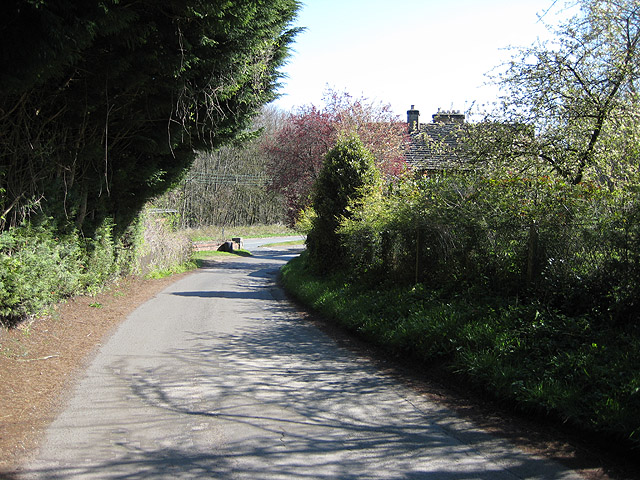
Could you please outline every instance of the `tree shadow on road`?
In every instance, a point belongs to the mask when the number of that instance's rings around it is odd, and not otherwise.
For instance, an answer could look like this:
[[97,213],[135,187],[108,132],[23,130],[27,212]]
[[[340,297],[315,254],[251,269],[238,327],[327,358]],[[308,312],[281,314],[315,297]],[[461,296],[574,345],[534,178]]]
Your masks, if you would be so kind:
[[[533,478],[556,479],[572,478],[554,463],[530,457],[508,448],[487,433],[469,430],[469,426],[438,404],[423,402],[393,378],[377,371],[366,358],[358,357],[303,320],[288,303],[274,301],[269,292],[273,287],[274,264],[260,258],[234,261],[232,268],[246,269],[257,283],[244,286],[237,292],[212,290],[172,293],[184,297],[192,297],[266,300],[242,306],[245,323],[230,332],[213,328],[188,332],[187,344],[162,351],[153,366],[134,352],[112,359],[104,383],[114,382],[128,405],[126,412],[95,402],[89,408],[102,410],[99,417],[86,412],[93,424],[83,426],[104,444],[77,445],[76,460],[62,465],[54,458],[32,465],[27,473],[7,479],[125,479],[137,480],[170,478],[263,479],[440,479],[444,480]],[[282,258],[282,251],[266,252],[264,258]]]
[[[41,467],[25,478],[67,479],[72,478],[128,479],[135,480],[165,478],[268,479],[441,479],[445,480],[536,478],[554,479],[569,478],[553,464],[504,449],[489,435],[477,432],[472,444],[456,437],[455,422],[450,412],[436,406],[416,403],[408,391],[398,386],[392,378],[378,373],[367,361],[355,357],[316,329],[297,319],[286,304],[272,302],[265,311],[255,311],[246,326],[228,334],[215,331],[190,332],[187,346],[163,352],[167,360],[162,367],[144,368],[127,358],[119,358],[112,367],[120,372],[118,377],[136,409],[155,413],[128,418],[132,431],[156,429],[164,438],[157,438],[154,445],[136,445],[135,435],[120,444],[114,460],[93,462],[86,458],[72,466]],[[173,417],[180,425],[200,427],[192,436],[223,432],[203,443],[162,446],[179,432],[165,431],[162,427],[165,417]]]

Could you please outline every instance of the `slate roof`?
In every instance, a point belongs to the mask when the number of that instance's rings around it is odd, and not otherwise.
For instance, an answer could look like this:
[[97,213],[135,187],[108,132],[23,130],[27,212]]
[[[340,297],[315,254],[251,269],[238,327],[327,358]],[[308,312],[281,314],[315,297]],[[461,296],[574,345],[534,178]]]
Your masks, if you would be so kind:
[[459,151],[459,144],[460,134],[465,125],[458,123],[445,123],[435,122],[433,123],[420,124],[418,128],[409,132],[409,143],[405,154],[405,158],[410,167],[415,170],[443,170],[453,168],[461,168],[465,162]]

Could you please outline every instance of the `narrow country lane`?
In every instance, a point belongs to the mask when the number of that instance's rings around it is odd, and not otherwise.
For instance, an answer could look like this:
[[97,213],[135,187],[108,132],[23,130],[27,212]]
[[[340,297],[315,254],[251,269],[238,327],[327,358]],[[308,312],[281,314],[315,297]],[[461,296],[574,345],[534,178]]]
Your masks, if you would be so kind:
[[298,317],[274,282],[279,268],[299,252],[300,247],[254,248],[254,256],[224,260],[181,279],[135,311],[103,346],[70,396],[65,409],[49,429],[40,453],[25,468],[20,479],[359,479],[573,479],[579,476],[549,461],[530,457],[477,429],[439,405],[431,403],[390,377],[376,371],[367,361],[336,345],[330,338]]

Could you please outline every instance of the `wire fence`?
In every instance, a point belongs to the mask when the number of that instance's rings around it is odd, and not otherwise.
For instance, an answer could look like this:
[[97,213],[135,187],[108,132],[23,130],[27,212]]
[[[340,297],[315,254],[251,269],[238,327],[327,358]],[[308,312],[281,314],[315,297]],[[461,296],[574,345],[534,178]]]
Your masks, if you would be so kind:
[[268,177],[263,174],[237,174],[217,173],[191,172],[186,180],[188,183],[217,186],[217,185],[226,186],[236,185],[239,186],[265,186],[268,182]]

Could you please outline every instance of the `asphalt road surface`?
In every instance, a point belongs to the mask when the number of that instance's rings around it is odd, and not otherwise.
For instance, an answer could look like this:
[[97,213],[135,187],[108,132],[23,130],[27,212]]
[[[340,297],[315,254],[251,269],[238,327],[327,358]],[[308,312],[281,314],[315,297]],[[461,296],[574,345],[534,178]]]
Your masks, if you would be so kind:
[[42,448],[20,478],[43,479],[363,479],[573,479],[579,476],[547,460],[531,457],[477,429],[441,406],[429,402],[392,378],[375,370],[368,362],[336,344],[316,328],[300,319],[274,283],[278,269],[299,252],[299,247],[268,248],[244,244],[254,250],[254,256],[220,261],[181,279],[132,313],[100,350],[70,396],[66,407],[49,429]]

